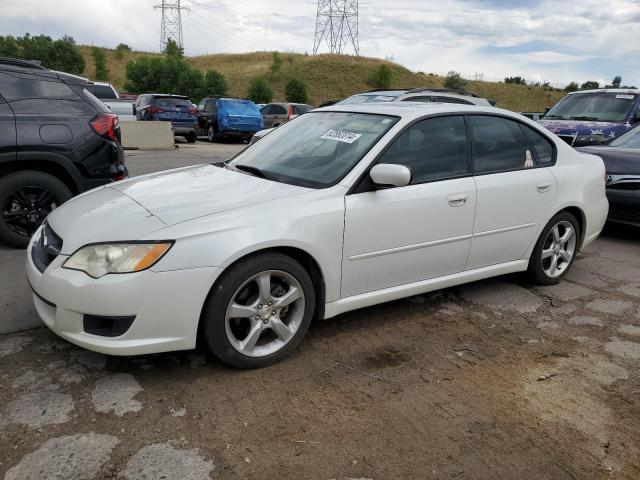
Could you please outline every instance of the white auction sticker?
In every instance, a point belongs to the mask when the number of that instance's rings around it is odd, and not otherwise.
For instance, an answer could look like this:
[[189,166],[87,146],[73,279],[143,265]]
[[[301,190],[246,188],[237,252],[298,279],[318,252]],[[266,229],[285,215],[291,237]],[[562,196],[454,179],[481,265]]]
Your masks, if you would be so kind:
[[329,130],[320,138],[351,144],[358,140],[362,135],[358,133],[344,130]]
[[634,97],[634,95],[630,94],[617,94],[616,97],[618,99],[633,99]]

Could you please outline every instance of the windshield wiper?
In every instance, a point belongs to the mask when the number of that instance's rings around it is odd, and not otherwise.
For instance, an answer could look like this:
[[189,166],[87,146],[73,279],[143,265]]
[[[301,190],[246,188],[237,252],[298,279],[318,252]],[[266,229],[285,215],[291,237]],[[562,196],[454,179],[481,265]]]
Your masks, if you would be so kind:
[[246,172],[257,177],[270,180],[274,180],[273,176],[256,167],[248,165],[237,164],[233,166],[238,170]]
[[598,121],[601,120],[596,117],[580,116],[572,116],[568,118],[572,120],[579,120],[594,121]]
[[559,115],[545,115],[544,114],[543,119],[553,118],[562,119],[563,117]]

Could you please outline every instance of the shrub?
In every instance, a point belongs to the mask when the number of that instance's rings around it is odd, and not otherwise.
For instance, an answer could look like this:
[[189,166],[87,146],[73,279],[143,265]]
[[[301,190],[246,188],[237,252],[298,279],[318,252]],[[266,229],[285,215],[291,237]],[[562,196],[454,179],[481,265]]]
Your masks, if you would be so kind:
[[511,84],[526,85],[527,83],[525,79],[519,76],[516,76],[512,77],[507,77],[504,79],[504,83],[507,84]]
[[445,79],[444,83],[444,87],[449,89],[458,90],[464,90],[467,82],[461,77],[460,73],[453,71],[449,71]]
[[595,81],[585,81],[580,87],[580,89],[596,89],[600,88],[599,82]]
[[129,52],[131,51],[131,47],[126,44],[122,43],[121,43],[119,44],[118,44],[115,50],[115,55],[117,59],[122,60],[124,57],[125,52]]
[[248,88],[247,93],[247,98],[256,103],[270,103],[273,97],[273,90],[265,79],[261,77],[257,77],[252,79]]
[[292,79],[285,86],[285,97],[288,102],[297,103],[308,103],[308,91],[306,83],[302,80]]
[[566,87],[565,85],[564,91],[569,92],[577,91],[579,89],[579,85],[575,82],[570,82]]
[[106,55],[103,49],[96,47],[91,47],[91,54],[93,58],[95,67],[95,79],[101,81],[107,81],[109,76],[106,59]]
[[0,36],[0,56],[5,56],[29,60],[39,60],[45,67],[74,74],[80,74],[84,71],[85,63],[82,53],[75,43],[72,37],[65,36],[60,39],[53,41],[52,38],[44,35],[32,36],[27,33],[22,37]]
[[382,64],[375,69],[369,76],[367,82],[371,87],[376,88],[391,88],[393,73],[387,65]]
[[270,70],[271,75],[274,76],[281,71],[282,63],[283,63],[282,58],[279,53],[280,52],[274,51],[272,54],[272,62],[269,68]]

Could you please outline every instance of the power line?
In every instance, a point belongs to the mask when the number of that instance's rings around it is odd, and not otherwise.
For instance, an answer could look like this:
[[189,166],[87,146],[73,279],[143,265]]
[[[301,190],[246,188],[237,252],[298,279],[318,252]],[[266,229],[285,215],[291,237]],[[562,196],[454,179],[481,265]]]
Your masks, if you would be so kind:
[[356,55],[359,55],[359,34],[358,27],[359,7],[358,0],[318,0],[317,5],[316,25],[315,32],[313,53],[317,54],[323,40],[328,46],[331,54],[342,54],[351,45]]
[[161,9],[162,18],[161,19],[161,30],[160,41],[161,51],[165,51],[168,39],[174,40],[180,48],[183,48],[182,14],[182,10],[189,10],[185,7],[181,7],[181,0],[162,0],[161,4],[154,6],[154,9]]

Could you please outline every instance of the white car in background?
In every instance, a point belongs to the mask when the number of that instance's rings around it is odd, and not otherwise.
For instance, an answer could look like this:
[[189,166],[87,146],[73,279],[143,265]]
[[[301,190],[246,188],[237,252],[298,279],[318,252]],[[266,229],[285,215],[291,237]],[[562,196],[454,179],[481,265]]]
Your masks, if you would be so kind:
[[601,158],[577,152],[539,125],[517,114],[495,108],[447,104],[383,104],[336,106],[315,110],[280,127],[226,163],[183,168],[117,182],[74,198],[51,213],[45,225],[35,234],[28,249],[27,270],[37,310],[45,324],[60,336],[82,347],[109,354],[132,355],[195,348],[197,337],[226,364],[244,368],[263,367],[283,358],[299,345],[313,318],[328,318],[358,308],[507,273],[526,271],[536,283],[555,284],[566,274],[579,250],[597,237],[606,221],[605,170]]

